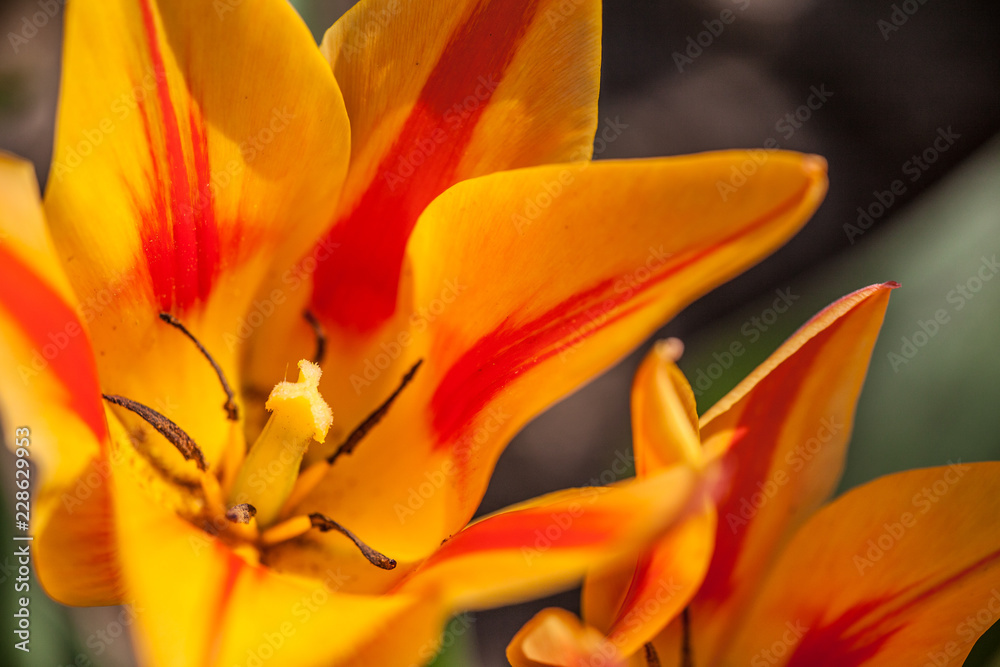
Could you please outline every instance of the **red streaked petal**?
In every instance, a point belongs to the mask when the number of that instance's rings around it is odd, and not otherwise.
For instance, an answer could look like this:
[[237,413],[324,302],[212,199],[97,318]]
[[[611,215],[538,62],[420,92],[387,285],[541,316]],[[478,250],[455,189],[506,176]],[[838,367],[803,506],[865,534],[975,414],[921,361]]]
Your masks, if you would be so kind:
[[50,596],[66,604],[113,604],[121,599],[113,537],[109,524],[110,508],[103,476],[108,428],[87,328],[45,228],[33,167],[0,153],[0,290],[0,408],[8,435],[4,439],[12,449],[22,449],[38,467],[41,479],[31,515],[36,569],[41,582]]
[[723,662],[727,664],[747,664],[774,643],[786,639],[783,654],[770,664],[799,667],[847,667],[875,665],[962,664],[978,637],[1000,618],[1000,545],[996,524],[1000,506],[995,490],[1000,474],[1000,464],[975,462],[892,474],[848,492],[811,518],[789,543],[736,632]]
[[678,465],[646,480],[634,480],[609,487],[575,489],[548,495],[484,518],[452,537],[398,587],[398,591],[420,596],[432,592],[451,601],[455,608],[486,608],[551,593],[578,580],[590,569],[613,561],[654,538],[689,513],[691,505],[704,491],[700,478],[691,470]]
[[[331,405],[368,406],[368,410],[349,411],[340,428],[349,429],[388,395],[408,368],[423,358],[419,372],[387,415],[350,456],[339,458],[324,480],[295,512],[321,511],[365,532],[376,547],[389,552],[423,556],[469,520],[480,500],[495,461],[510,438],[533,416],[621,358],[687,303],[772,250],[789,237],[815,209],[825,190],[824,162],[808,156],[775,152],[742,189],[723,202],[715,186],[744,154],[733,152],[674,158],[540,167],[492,174],[455,185],[427,208],[411,239],[409,251],[415,258],[412,289],[420,308],[352,358],[337,357],[320,390]],[[521,224],[526,196],[536,196],[554,182],[561,188],[535,220]],[[329,453],[342,436],[331,431],[330,445],[311,449],[313,457]]]
[[335,261],[322,264],[316,274],[313,307],[329,324],[367,334],[391,317],[397,307],[397,293],[408,238],[423,209],[449,186],[464,179],[506,169],[589,157],[595,129],[600,55],[600,3],[590,0],[576,4],[568,17],[562,17],[556,0],[463,0],[446,4],[403,4],[390,0],[361,2],[330,30],[322,44],[344,93],[352,123],[352,164],[341,209],[328,240],[342,245]]
[[694,652],[711,663],[733,633],[785,543],[834,490],[842,469],[857,403],[882,321],[895,282],[866,287],[835,302],[815,316],[702,418],[702,438],[708,451],[724,456],[733,483],[718,505],[718,524],[710,569],[690,608],[698,630],[693,636]]
[[[334,211],[348,163],[349,129],[342,98],[333,76],[302,21],[286,1],[274,0],[233,4],[196,1],[114,0],[68,7],[56,149],[45,204],[57,248],[89,323],[104,388],[160,410],[192,435],[212,464],[221,460],[223,450],[243,451],[242,434],[229,423],[220,409],[225,398],[211,368],[190,341],[156,317],[161,310],[175,314],[208,349],[234,386],[239,386],[239,353],[247,336],[240,327],[261,286],[275,278],[317,240]],[[179,475],[184,463],[159,435],[149,432],[151,451]],[[131,428],[143,429],[142,423],[123,413]]]

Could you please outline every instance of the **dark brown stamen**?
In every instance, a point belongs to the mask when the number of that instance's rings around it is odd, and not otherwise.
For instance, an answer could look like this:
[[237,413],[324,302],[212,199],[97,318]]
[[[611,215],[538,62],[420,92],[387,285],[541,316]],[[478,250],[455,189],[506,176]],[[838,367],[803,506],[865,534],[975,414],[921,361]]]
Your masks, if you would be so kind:
[[689,607],[685,607],[681,614],[682,630],[681,657],[681,667],[694,667],[693,657],[691,643],[691,624]]
[[423,360],[417,361],[414,365],[403,377],[400,384],[386,400],[377,408],[359,425],[350,433],[345,441],[328,457],[327,461],[332,464],[340,455],[350,454],[367,433],[384,418],[392,404],[407,385],[411,382]]
[[127,409],[136,414],[148,423],[169,441],[173,444],[186,460],[194,460],[201,471],[207,470],[207,465],[203,453],[191,437],[175,423],[160,413],[138,402],[116,395],[102,394],[103,398],[109,402]]
[[227,397],[227,399],[223,406],[227,413],[228,420],[237,421],[239,417],[238,408],[235,401],[235,395],[226,379],[222,369],[202,344],[178,319],[166,312],[161,312],[159,315],[160,319],[181,331],[195,344],[198,349],[209,362],[216,373]]
[[648,667],[662,667],[656,650],[652,643],[646,643],[644,647],[646,660]]
[[322,532],[327,532],[331,530],[335,530],[343,534],[356,545],[369,562],[382,569],[391,570],[395,568],[397,564],[395,560],[384,555],[368,546],[349,530],[321,513],[311,513],[309,516],[313,527],[317,528]]
[[304,311],[303,316],[312,328],[316,339],[316,348],[312,362],[320,366],[325,358],[327,337],[325,330],[313,312],[308,309]]
[[229,521],[240,524],[248,524],[252,518],[256,515],[257,511],[255,507],[248,503],[242,503],[229,508],[224,515]]

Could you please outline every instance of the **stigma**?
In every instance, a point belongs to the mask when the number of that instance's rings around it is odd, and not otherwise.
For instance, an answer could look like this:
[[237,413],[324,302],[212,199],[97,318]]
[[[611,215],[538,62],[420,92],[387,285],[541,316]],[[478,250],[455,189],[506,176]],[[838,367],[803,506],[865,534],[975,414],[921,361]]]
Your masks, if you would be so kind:
[[282,508],[292,492],[299,474],[303,456],[312,442],[323,443],[333,420],[332,410],[319,393],[318,387],[322,371],[319,366],[307,360],[298,362],[299,377],[296,382],[281,382],[274,387],[265,405],[271,414],[262,432],[250,449],[237,475],[229,496],[229,505],[248,504],[256,508],[256,520],[259,528],[265,528],[275,523],[280,517]]

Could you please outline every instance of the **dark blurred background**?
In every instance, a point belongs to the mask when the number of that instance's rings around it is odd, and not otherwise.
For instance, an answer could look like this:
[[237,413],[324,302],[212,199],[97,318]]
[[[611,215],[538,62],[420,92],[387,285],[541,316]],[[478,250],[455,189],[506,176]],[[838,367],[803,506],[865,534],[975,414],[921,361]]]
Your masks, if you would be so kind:
[[[789,244],[754,269],[695,303],[659,333],[681,337],[688,348],[680,364],[692,381],[737,340],[748,350],[699,396],[699,411],[707,409],[821,307],[850,291],[875,282],[897,280],[904,285],[893,298],[862,398],[842,490],[896,470],[955,461],[1000,459],[1000,280],[988,282],[958,310],[947,294],[974,276],[982,261],[1000,252],[1000,14],[992,3],[963,0],[677,0],[605,0],[601,116],[628,127],[597,156],[600,160],[763,146],[770,138],[783,148],[822,154],[830,163],[831,192],[815,217]],[[590,483],[631,447],[628,411],[630,379],[648,344],[613,369],[548,411],[516,438],[502,458],[480,512],[487,512],[552,490]],[[3,0],[0,9],[0,148],[34,160],[43,184],[51,150],[58,81],[61,28],[57,17],[16,53],[6,37],[37,9],[35,0]],[[118,609],[70,610],[36,597],[35,648],[28,663],[5,642],[0,651],[2,664],[49,665],[83,664],[81,656],[105,667],[132,665],[127,639],[95,641],[95,633],[113,626]],[[472,615],[472,633],[460,622],[439,665],[506,665],[502,650],[516,630],[540,608],[552,604],[576,609],[579,593],[571,591],[548,600]],[[318,38],[352,1],[300,0],[293,2]],[[893,365],[888,359],[941,307],[952,317],[907,363]],[[976,646],[967,664],[1000,666],[1000,632],[996,628]],[[774,300],[774,290],[789,290],[799,299],[763,331],[755,324]],[[736,17],[699,52],[688,45],[728,8]],[[877,195],[901,180],[906,190],[879,214]],[[0,560],[4,605],[12,587],[10,563]],[[932,148],[940,133],[952,137],[946,151]],[[8,512],[0,510],[0,529],[7,533]],[[873,215],[859,227],[859,207]]]

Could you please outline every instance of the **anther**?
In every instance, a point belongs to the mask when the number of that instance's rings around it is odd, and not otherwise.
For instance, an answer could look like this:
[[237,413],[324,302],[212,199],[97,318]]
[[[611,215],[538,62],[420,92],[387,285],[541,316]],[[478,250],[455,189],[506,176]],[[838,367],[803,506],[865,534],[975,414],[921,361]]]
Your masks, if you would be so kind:
[[232,421],[237,421],[239,417],[238,412],[238,407],[235,401],[235,395],[228,382],[221,368],[204,346],[200,342],[178,319],[166,312],[161,312],[159,315],[160,319],[179,330],[189,338],[208,361],[216,373],[219,379],[227,398],[223,406],[227,413],[227,418]]
[[248,503],[241,503],[228,508],[225,514],[226,518],[233,523],[244,524],[248,524],[257,512],[255,507]]
[[384,418],[393,403],[403,390],[412,380],[424,360],[420,359],[414,365],[403,377],[399,385],[386,400],[350,433],[346,439],[327,459],[328,463],[333,463],[339,456],[351,453],[368,432]]
[[657,651],[652,643],[646,643],[644,647],[646,660],[648,667],[661,667],[661,663],[659,659]]
[[116,395],[102,394],[103,398],[109,402],[124,408],[138,415],[174,445],[186,460],[194,460],[200,470],[205,471],[207,467],[206,461],[201,450],[190,436],[174,422],[158,412],[138,402]]
[[681,667],[694,667],[694,663],[691,644],[691,624],[689,607],[685,607],[681,614],[682,632],[681,655]]
[[309,516],[312,526],[318,529],[322,532],[327,532],[331,530],[335,530],[343,534],[354,543],[369,562],[382,569],[391,570],[395,568],[397,564],[395,560],[384,555],[368,546],[349,530],[321,513],[311,513]]
[[320,322],[313,312],[307,309],[303,313],[303,317],[309,324],[313,330],[316,340],[316,348],[312,362],[320,366],[325,358],[327,338],[325,330]]

